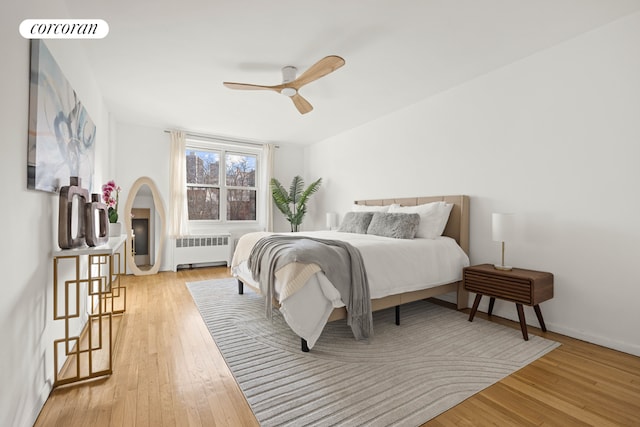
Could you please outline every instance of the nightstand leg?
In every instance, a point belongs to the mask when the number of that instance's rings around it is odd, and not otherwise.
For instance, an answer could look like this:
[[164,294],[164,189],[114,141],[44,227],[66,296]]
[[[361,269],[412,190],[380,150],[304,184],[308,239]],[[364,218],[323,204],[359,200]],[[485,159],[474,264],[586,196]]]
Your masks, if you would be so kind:
[[539,305],[535,304],[537,305],[534,305],[534,309],[540,325],[543,332],[545,332],[547,331],[543,318]]
[[525,318],[525,316],[522,304],[520,304],[516,303],[517,310],[521,329],[524,340],[528,340],[528,335],[527,326]]
[[495,301],[495,297],[490,297],[490,300],[488,308],[488,315],[491,317],[494,306]]
[[476,295],[470,314],[469,319],[468,319],[470,322],[474,320],[473,319],[475,315],[482,297],[482,294],[476,294]]

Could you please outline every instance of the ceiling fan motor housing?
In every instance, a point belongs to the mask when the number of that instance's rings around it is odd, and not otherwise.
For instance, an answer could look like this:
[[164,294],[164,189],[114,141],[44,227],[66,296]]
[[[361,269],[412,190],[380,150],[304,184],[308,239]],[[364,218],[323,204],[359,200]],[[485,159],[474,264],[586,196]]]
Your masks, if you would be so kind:
[[[284,84],[291,82],[295,80],[297,72],[297,68],[293,66],[286,66],[282,68],[283,81],[283,85]],[[288,88],[283,88],[280,92],[281,94],[289,97],[294,96],[297,92],[296,88],[290,87],[286,87]]]
[[286,66],[282,68],[283,79],[283,83],[287,83],[291,82],[296,79],[297,68],[293,66]]

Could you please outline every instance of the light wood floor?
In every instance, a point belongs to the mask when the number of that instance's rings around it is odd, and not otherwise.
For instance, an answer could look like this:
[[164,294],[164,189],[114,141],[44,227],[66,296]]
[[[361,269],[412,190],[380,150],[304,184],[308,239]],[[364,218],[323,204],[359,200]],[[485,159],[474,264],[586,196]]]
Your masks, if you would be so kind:
[[[185,285],[189,282],[230,276],[227,268],[217,267],[161,273],[153,276],[127,277],[122,280],[128,291],[127,312],[123,318],[115,353],[114,374],[107,378],[56,389],[52,392],[35,425],[40,426],[255,426],[257,422],[204,324]],[[640,426],[640,358],[600,347],[553,333],[544,334],[531,327],[530,332],[561,342],[562,346],[427,423],[426,426],[539,425],[568,426],[576,425],[613,426]],[[494,317],[495,321],[517,328],[517,323]]]

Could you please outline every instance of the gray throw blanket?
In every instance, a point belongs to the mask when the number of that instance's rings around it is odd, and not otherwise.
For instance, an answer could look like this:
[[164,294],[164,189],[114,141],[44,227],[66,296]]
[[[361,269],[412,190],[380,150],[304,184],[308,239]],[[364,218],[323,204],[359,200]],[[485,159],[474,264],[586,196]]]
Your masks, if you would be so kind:
[[339,292],[347,311],[347,323],[351,328],[356,339],[365,339],[373,335],[371,306],[369,286],[363,261],[359,250],[348,243],[343,241],[306,237],[274,235],[260,239],[252,249],[248,261],[248,266],[252,273],[253,279],[259,282],[261,291],[266,296],[267,316],[271,316],[272,301],[274,294],[275,272],[289,263],[296,262],[306,264],[316,263]]

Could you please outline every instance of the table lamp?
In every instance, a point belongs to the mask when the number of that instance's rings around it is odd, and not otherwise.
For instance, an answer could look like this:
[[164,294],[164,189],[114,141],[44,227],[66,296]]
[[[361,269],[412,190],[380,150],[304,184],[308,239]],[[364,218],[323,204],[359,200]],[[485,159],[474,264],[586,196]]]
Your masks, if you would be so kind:
[[508,213],[492,213],[492,240],[494,241],[501,242],[501,265],[494,264],[494,268],[499,270],[508,271],[512,270],[512,267],[504,265],[505,249],[505,241],[513,241],[515,234],[515,215]]

